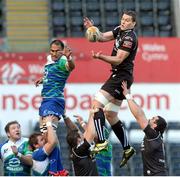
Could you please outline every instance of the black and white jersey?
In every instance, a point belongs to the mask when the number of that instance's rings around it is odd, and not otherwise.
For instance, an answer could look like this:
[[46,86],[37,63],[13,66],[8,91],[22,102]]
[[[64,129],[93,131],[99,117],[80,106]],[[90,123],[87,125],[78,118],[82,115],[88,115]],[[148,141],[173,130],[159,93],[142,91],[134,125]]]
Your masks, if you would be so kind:
[[114,65],[112,65],[112,70],[118,74],[119,76],[123,76],[125,74],[129,76],[129,77],[133,77],[133,73],[134,61],[136,54],[138,46],[138,41],[137,36],[134,30],[133,29],[129,29],[124,31],[121,30],[119,26],[112,31],[114,36],[115,40],[111,56],[116,56],[117,52],[118,49],[122,50],[127,51],[129,52],[129,56],[120,64],[116,66]]
[[75,176],[98,176],[98,174],[96,164],[96,160],[90,156],[90,152],[89,147],[90,149],[90,144],[84,138],[84,141],[79,145],[75,148],[72,149],[72,153],[71,155],[73,163],[74,168]]
[[162,137],[160,133],[150,127],[150,125],[149,125],[144,129],[145,135],[144,139],[141,145],[141,149],[143,162],[144,174],[146,176],[163,176],[167,175],[167,170],[166,166],[165,153],[164,145]]

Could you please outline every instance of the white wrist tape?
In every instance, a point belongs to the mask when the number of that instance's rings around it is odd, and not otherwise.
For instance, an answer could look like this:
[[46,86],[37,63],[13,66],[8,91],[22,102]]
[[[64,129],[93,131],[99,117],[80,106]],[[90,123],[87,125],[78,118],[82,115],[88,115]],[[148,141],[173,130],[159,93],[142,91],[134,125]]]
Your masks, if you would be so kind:
[[80,124],[82,127],[86,125],[86,123],[82,121]]
[[16,156],[20,158],[22,157],[22,155],[19,151]]
[[72,61],[73,59],[73,57],[71,56],[69,56],[68,61]]
[[133,98],[131,94],[126,94],[125,96],[127,100],[132,100]]
[[52,123],[50,122],[46,122],[46,126],[49,127],[47,126],[52,126]]

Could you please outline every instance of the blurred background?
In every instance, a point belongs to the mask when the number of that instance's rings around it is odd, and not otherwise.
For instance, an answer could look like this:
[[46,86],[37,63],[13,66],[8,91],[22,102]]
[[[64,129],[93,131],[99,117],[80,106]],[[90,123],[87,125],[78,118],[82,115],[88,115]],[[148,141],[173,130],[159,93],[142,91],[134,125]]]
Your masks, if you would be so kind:
[[[120,18],[123,10],[134,10],[137,14],[137,24],[136,29],[139,39],[139,47],[135,63],[134,77],[135,81],[132,87],[132,94],[135,100],[139,103],[146,113],[149,118],[155,115],[160,115],[168,120],[168,128],[164,136],[169,175],[174,176],[180,176],[180,57],[180,23],[179,19],[180,13],[180,0],[0,0],[0,141],[3,142],[6,138],[4,127],[10,120],[18,120],[22,127],[22,135],[27,137],[34,131],[38,130],[38,109],[41,101],[40,94],[42,87],[36,88],[33,83],[37,79],[43,75],[43,66],[46,62],[46,57],[48,54],[49,44],[53,39],[58,38],[62,40],[69,45],[72,49],[76,64],[76,69],[72,72],[65,89],[66,107],[67,115],[73,120],[73,114],[77,114],[82,115],[86,121],[93,97],[110,74],[110,66],[102,62],[93,60],[91,56],[91,50],[100,51],[106,54],[110,54],[113,46],[113,42],[105,43],[90,43],[85,38],[85,31],[83,27],[83,17],[86,16],[92,19],[97,27],[103,32],[111,30],[119,24]],[[122,148],[113,133],[110,133],[110,140],[113,145],[113,160],[112,167],[114,176],[143,176],[140,146],[143,137],[143,133],[139,128],[134,118],[129,111],[125,101],[119,113],[120,118],[125,124],[131,144],[135,147],[137,152],[135,156],[131,159],[126,167],[119,168],[119,164],[122,156]],[[66,134],[66,128],[62,120],[59,122],[58,135],[61,146],[64,167],[68,169],[73,176],[71,161],[70,162],[67,144],[65,140]]]

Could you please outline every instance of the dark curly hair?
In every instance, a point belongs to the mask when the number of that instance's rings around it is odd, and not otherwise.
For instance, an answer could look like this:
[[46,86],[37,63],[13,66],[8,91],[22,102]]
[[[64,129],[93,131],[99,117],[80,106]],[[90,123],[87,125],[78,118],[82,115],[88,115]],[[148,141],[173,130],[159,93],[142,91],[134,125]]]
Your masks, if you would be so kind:
[[78,138],[80,138],[79,130],[75,129],[74,130],[70,130],[68,131],[66,139],[68,144],[69,144],[70,148],[75,148],[77,146],[77,142]]
[[162,136],[167,126],[167,124],[166,120],[162,117],[160,116],[156,116],[158,117],[157,124],[157,128],[156,126],[155,130],[160,132],[161,134]]
[[63,50],[65,46],[63,42],[61,40],[57,39],[53,40],[50,44],[50,47],[54,44],[58,46],[61,46],[62,51]]
[[36,133],[31,134],[29,138],[29,144],[33,151],[35,150],[35,146],[33,145],[35,145],[39,142],[38,141],[37,137],[39,136],[41,136],[43,135],[39,132],[34,132]]

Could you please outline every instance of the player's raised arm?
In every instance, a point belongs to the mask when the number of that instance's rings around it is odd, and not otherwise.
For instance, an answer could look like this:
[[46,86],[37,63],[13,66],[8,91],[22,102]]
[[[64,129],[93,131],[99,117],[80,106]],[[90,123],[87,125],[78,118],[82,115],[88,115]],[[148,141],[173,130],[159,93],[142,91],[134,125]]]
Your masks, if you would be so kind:
[[127,84],[124,80],[122,83],[123,93],[126,98],[127,101],[131,112],[135,118],[142,129],[143,129],[148,125],[148,121],[143,110],[134,100],[132,96],[127,88]]
[[69,71],[71,71],[75,68],[75,64],[72,56],[72,50],[67,46],[65,46],[63,53],[67,58],[67,62],[66,66]]
[[[99,31],[99,28],[97,33],[97,31],[92,35],[98,35],[98,42],[105,42],[110,41],[114,39],[113,32],[112,31],[104,32],[104,33]],[[84,20],[84,27],[87,29],[93,26],[94,26],[93,20],[91,20],[87,17],[85,17]]]

